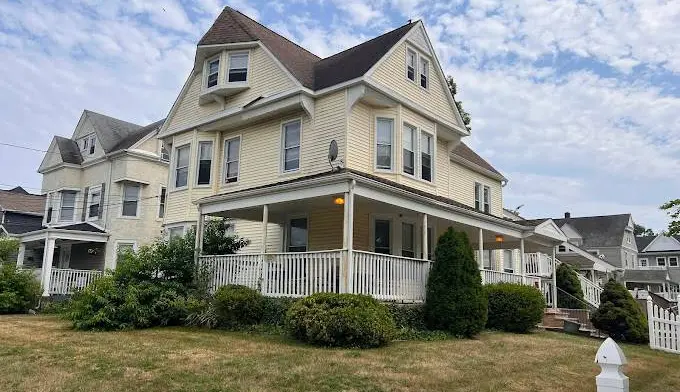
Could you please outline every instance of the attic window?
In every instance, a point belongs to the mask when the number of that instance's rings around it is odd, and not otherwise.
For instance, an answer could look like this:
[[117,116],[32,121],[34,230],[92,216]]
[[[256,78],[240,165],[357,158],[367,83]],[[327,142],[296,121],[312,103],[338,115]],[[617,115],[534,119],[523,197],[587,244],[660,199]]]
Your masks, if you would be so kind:
[[421,56],[420,63],[420,83],[421,87],[426,88],[428,88],[428,86],[429,80],[428,82],[429,74],[429,62],[423,58]]
[[96,138],[95,135],[91,135],[90,138],[89,149],[89,153],[90,155],[94,154],[95,150],[95,142]]
[[229,54],[228,82],[243,82],[247,80],[248,64],[248,52],[244,53],[237,53]]
[[219,57],[213,59],[208,61],[207,66],[207,77],[206,86],[209,88],[216,86],[218,82],[219,68]]
[[413,50],[409,49],[407,51],[407,78],[415,82],[415,75],[417,63],[417,54]]

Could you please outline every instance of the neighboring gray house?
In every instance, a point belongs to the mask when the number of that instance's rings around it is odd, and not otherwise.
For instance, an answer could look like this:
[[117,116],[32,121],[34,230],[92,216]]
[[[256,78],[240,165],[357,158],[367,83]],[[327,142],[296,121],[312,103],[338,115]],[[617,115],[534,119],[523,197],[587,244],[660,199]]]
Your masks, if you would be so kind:
[[628,289],[644,289],[663,296],[675,301],[680,290],[680,236],[666,236],[661,234],[656,236],[635,237],[638,250],[638,268],[624,271],[622,279]]
[[[42,225],[45,196],[32,194],[20,187],[16,187],[10,190],[0,190],[0,237],[6,236],[14,238],[24,233],[39,229]],[[35,251],[26,253],[25,257],[29,262],[42,259],[42,249],[36,249]]]

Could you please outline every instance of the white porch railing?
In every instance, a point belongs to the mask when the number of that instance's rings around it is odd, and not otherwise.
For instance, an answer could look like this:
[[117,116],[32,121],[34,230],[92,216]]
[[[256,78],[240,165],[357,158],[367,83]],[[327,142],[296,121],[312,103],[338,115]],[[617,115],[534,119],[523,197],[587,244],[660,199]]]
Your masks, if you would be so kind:
[[543,294],[546,302],[546,306],[548,307],[552,307],[553,305],[554,298],[553,297],[553,282],[550,280],[543,280],[540,285]]
[[213,291],[219,287],[230,284],[244,285],[256,289],[259,287],[261,271],[260,273],[262,256],[261,254],[235,254],[231,255],[209,256],[202,256],[201,260],[204,266],[208,268],[211,275],[210,280]]
[[263,270],[262,291],[264,295],[276,297],[300,297],[309,295],[319,292],[340,292],[341,278],[341,264],[347,252],[343,250],[333,250],[329,251],[266,254]]
[[73,294],[74,291],[78,289],[82,289],[86,287],[95,280],[104,274],[104,271],[92,270],[84,270],[70,269],[52,268],[51,271],[49,291],[48,289],[49,295],[62,295]]
[[506,272],[484,269],[480,271],[482,278],[482,284],[491,284],[504,282],[509,283],[523,284],[523,276],[520,274],[508,273]]
[[540,276],[548,277],[552,275],[552,256],[542,253],[525,253],[525,271],[527,275]]
[[584,298],[586,302],[595,307],[600,307],[600,296],[603,290],[600,286],[586,278],[586,277],[580,274],[577,274],[579,278],[580,283]]
[[409,302],[421,302],[425,300],[426,287],[430,266],[430,262],[426,260],[389,255],[358,251],[353,251],[352,277],[351,292],[358,294],[366,294],[380,300],[389,300]]

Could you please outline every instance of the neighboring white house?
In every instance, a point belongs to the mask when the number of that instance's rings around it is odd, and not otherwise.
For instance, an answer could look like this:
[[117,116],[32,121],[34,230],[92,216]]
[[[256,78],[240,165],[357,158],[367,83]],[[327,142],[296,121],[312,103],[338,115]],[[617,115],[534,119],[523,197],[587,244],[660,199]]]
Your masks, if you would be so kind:
[[[17,264],[40,269],[44,294],[66,294],[76,287],[82,287],[107,268],[115,268],[118,251],[124,248],[135,248],[161,235],[161,228],[165,207],[164,201],[168,166],[167,159],[156,136],[163,120],[144,127],[86,110],[81,116],[71,138],[55,136],[38,170],[42,175],[42,193],[46,195],[42,228],[17,235],[21,242]],[[41,260],[23,260],[27,250],[44,255]]]

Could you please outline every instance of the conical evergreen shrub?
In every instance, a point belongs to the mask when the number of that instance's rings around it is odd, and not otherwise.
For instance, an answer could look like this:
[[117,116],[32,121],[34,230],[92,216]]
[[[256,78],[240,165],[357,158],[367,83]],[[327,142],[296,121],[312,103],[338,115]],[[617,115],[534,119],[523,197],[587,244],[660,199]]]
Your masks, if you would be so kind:
[[643,312],[642,308],[623,285],[612,279],[611,278],[605,286],[600,298],[600,307],[591,316],[591,321],[594,327],[606,333],[615,340],[624,341],[635,343],[645,343],[649,340],[647,320]]
[[561,290],[557,290],[557,300],[559,308],[576,309],[583,309],[585,304],[582,290],[577,273],[572,267],[562,262],[557,268],[557,277],[556,275],[557,287]]
[[427,286],[427,294],[425,308],[425,315],[427,324],[429,329],[446,331],[457,336],[470,337],[480,332],[485,326],[487,319],[487,298],[483,290],[479,269],[473,255],[473,251],[466,234],[449,228],[439,239],[435,251],[435,260],[430,271]]

